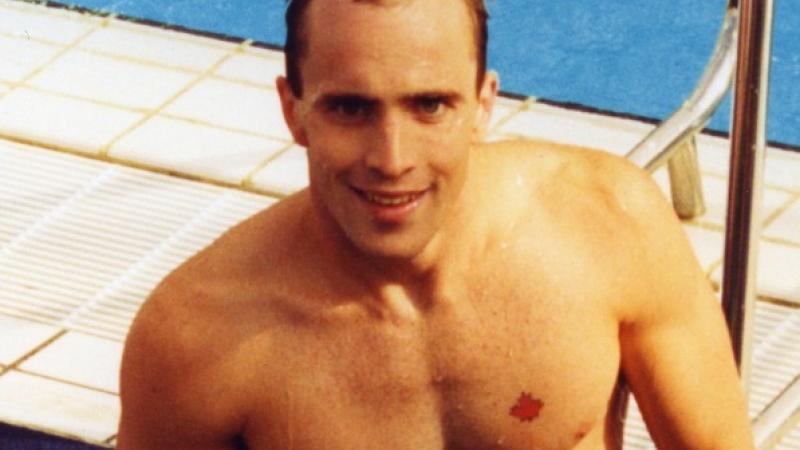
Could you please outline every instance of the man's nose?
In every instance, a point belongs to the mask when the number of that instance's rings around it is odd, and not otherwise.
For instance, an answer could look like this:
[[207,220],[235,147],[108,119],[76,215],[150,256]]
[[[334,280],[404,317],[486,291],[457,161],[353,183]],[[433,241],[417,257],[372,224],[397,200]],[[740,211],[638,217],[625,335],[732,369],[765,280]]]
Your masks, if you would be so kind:
[[402,123],[402,118],[391,114],[386,114],[376,123],[373,138],[365,158],[367,167],[372,170],[387,178],[396,178],[412,170],[414,166],[414,159],[413,150],[407,144],[408,125]]

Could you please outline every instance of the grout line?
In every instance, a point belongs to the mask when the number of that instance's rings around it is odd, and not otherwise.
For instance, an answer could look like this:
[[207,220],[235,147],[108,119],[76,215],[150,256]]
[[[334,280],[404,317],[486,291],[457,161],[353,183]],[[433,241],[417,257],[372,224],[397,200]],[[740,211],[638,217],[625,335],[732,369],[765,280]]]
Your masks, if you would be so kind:
[[[66,93],[51,90],[35,86],[24,85],[19,87],[50,96],[79,101],[103,107],[108,108],[145,115],[151,114],[155,110],[151,110],[144,108],[137,108],[97,99]],[[251,136],[284,142],[285,139],[270,134],[255,132],[251,130],[241,129],[213,123],[194,118],[182,117],[177,115],[161,112],[159,116],[173,119],[192,124]],[[0,139],[6,135],[0,134]],[[4,95],[0,92],[0,98]]]
[[43,317],[41,315],[33,314],[34,313],[25,314],[10,308],[7,303],[3,306],[7,306],[0,311],[0,315],[6,316],[31,322],[42,325],[52,326],[55,327],[57,319],[53,318]]
[[23,374],[40,378],[64,384],[89,390],[96,392],[110,395],[114,396],[119,397],[118,393],[108,390],[100,388],[94,387],[71,381],[62,379],[52,376],[18,368],[14,368],[15,371]]
[[127,333],[130,327],[130,323],[127,327],[122,335],[118,334],[112,335],[109,333],[104,333],[88,327],[79,325],[64,325],[64,328],[70,331],[100,339],[124,344],[126,339]]
[[[64,14],[54,14],[51,8],[45,5],[45,11],[30,11],[26,8],[8,8],[22,13],[43,16],[50,18],[55,17],[76,23],[94,25],[112,19],[109,23],[109,29],[118,29],[142,36],[154,37],[170,41],[175,41],[185,44],[190,44],[212,50],[219,50],[226,51],[231,46],[236,47],[236,43],[205,37],[157,26],[133,23],[120,19],[117,14],[107,14],[107,15],[88,13],[83,14],[73,11],[74,17]],[[39,43],[59,47],[64,46],[64,42],[52,40],[31,35],[24,38]],[[21,35],[0,31],[0,37],[16,39],[22,39]],[[105,51],[86,48],[81,49],[87,51],[107,55],[112,54]],[[269,57],[248,53],[258,58],[270,59]],[[171,36],[166,36],[165,31],[175,33]],[[146,30],[137,29],[143,26]],[[123,56],[128,58],[135,59],[135,57]],[[129,25],[139,25],[136,28]],[[199,42],[199,39],[204,39],[204,42]],[[26,3],[28,0],[19,0]],[[92,18],[87,20],[87,15]]]
[[[771,190],[778,191],[792,195],[800,195],[800,190],[796,190],[792,188],[788,188],[780,185],[769,183],[767,179],[765,174],[763,185],[763,187]],[[707,177],[728,182],[728,174],[722,174],[714,172],[708,171],[702,171],[701,174],[702,177]],[[777,151],[786,151],[781,149],[774,149]]]
[[[693,219],[682,221],[682,223],[698,227],[710,231],[720,232],[726,234],[725,225],[715,224],[717,223],[703,221],[703,220]],[[762,234],[760,237],[761,241],[793,248],[800,248],[800,242],[797,242],[787,239],[763,235],[763,226],[762,229]]]
[[56,61],[70,51],[76,48],[83,41],[96,31],[108,25],[113,16],[109,16],[79,36],[71,43],[63,46],[61,50],[57,52],[48,60],[17,81],[12,84],[13,89],[14,88],[23,86],[36,76],[52,65]]
[[286,138],[282,138],[275,135],[267,134],[239,128],[236,128],[205,121],[201,119],[192,118],[188,117],[184,117],[170,113],[162,112],[156,116],[161,117],[168,118],[204,127],[246,135],[253,137],[262,138],[282,142],[287,142]]
[[779,298],[768,296],[763,295],[759,295],[757,300],[767,303],[779,306],[787,307],[792,309],[796,309],[800,310],[800,300],[786,299]]
[[[38,35],[27,34],[23,35],[16,34],[0,31],[0,37],[11,39],[19,39],[37,43],[40,44],[55,47],[59,47],[70,46],[70,44],[63,41],[57,41],[43,38]],[[80,19],[65,19],[68,21],[79,23],[82,25],[88,25],[89,27],[102,28],[103,19],[89,21],[85,21]],[[38,15],[50,16],[47,13]],[[21,2],[26,0],[17,0]],[[28,11],[23,12],[28,14]],[[79,39],[82,36],[78,36]]]
[[708,267],[703,269],[707,279],[711,280],[713,273],[716,269],[718,267],[722,265],[723,255],[718,258],[707,266]]
[[788,199],[781,205],[777,208],[775,212],[765,218],[762,224],[762,231],[766,228],[773,222],[781,215],[785,212],[789,210],[800,198],[800,194],[792,196]]
[[277,89],[273,83],[275,81],[271,79],[269,83],[263,83],[242,79],[234,78],[230,76],[226,76],[219,74],[211,74],[208,78],[224,81],[235,84],[240,84],[248,87],[257,88],[276,91]]
[[[235,42],[227,41],[218,36],[194,32],[190,29],[183,29],[164,23],[154,22],[118,14],[101,8],[90,8],[43,0],[18,0],[13,2],[5,3],[4,8],[24,13],[56,17],[77,22],[92,22],[110,17],[114,19],[116,27],[128,29],[132,32],[146,34],[136,29],[137,26],[165,32],[176,32],[175,40],[196,43],[196,39],[206,39],[206,46],[212,46],[216,45],[220,48],[224,48],[226,44],[235,44]],[[237,42],[243,40],[237,38]]]
[[25,354],[21,357],[14,361],[4,369],[0,372],[0,376],[5,374],[12,370],[19,370],[18,366],[30,358],[43,349],[62,337],[69,332],[65,329],[61,329],[52,336],[41,343]]
[[[126,28],[132,32],[137,33],[145,33],[141,29],[148,29],[148,33],[153,30],[157,33],[162,33],[166,36],[170,32],[175,33],[175,40],[192,43],[196,43],[200,39],[205,40],[207,46],[217,46],[224,49],[227,44],[238,45],[245,41],[246,37],[229,35],[221,33],[194,28],[177,24],[172,24],[142,17],[137,17],[124,14],[115,14],[115,18],[120,28]],[[78,7],[83,10],[85,14],[102,16],[110,12],[84,7]],[[71,7],[60,1],[48,1],[49,5],[55,8]],[[167,39],[173,39],[172,35]]]
[[261,162],[257,164],[255,168],[250,171],[242,180],[240,184],[244,186],[254,186],[253,181],[253,177],[268,165],[289,151],[295,144],[294,142],[287,143],[287,145],[265,159]]
[[496,132],[500,131],[501,127],[508,123],[511,119],[515,117],[521,113],[529,110],[529,106],[536,102],[536,97],[527,97],[526,99],[519,102],[518,106],[510,112],[505,116],[501,118],[496,122],[494,126],[487,130],[487,135]]
[[[80,46],[77,50],[105,58],[122,61],[152,68],[167,70],[188,74],[201,75],[206,70],[189,68],[183,66],[173,65],[159,61],[155,61],[134,56],[110,52],[110,51],[94,49]],[[266,82],[262,83],[230,77],[218,74],[210,74],[209,77],[212,78],[261,89],[272,90],[277,89],[271,84]],[[264,60],[270,60],[265,57],[253,56]],[[232,51],[236,52],[235,47]]]
[[105,157],[70,147],[55,145],[48,143],[25,138],[10,136],[0,136],[0,138],[13,142],[25,145],[37,147],[46,151],[50,151],[113,164],[139,170],[142,170],[163,175],[171,176],[195,182],[199,182],[220,187],[235,189],[243,192],[263,195],[279,199],[287,198],[286,194],[260,188],[256,186],[241,186],[240,184],[223,181],[192,174],[187,172],[182,172],[153,165],[114,157]]
[[233,55],[242,51],[242,43],[239,46],[220,57],[217,61],[189,82],[181,89],[163,102],[160,106],[149,112],[115,137],[100,150],[99,155],[105,157],[109,157],[109,153],[115,144],[151,119],[158,115],[172,103],[201,82],[217,69],[225,62],[229,60]]
[[765,236],[761,235],[761,241],[767,242],[773,244],[780,245],[797,249],[800,249],[800,243],[787,239],[769,236]]
[[137,108],[129,106],[98,99],[91,98],[82,96],[53,90],[32,85],[26,85],[19,84],[18,88],[32,91],[52,97],[56,97],[64,99],[74,100],[89,103],[95,105],[127,112],[142,114],[148,113],[147,108]]
[[[119,29],[144,36],[154,36],[168,40],[174,40],[182,43],[193,44],[210,48],[228,51],[231,47],[236,47],[242,43],[224,40],[214,37],[201,35],[189,32],[179,29],[171,28],[169,24],[161,23],[157,24],[153,22],[145,23],[129,20],[116,14],[114,18],[113,27]],[[94,16],[99,13],[95,10],[91,9],[86,13]]]
[[[721,291],[721,284],[715,281],[716,280],[711,280],[711,277],[716,270],[722,267],[724,260],[724,254],[715,262],[711,264],[708,273],[708,277],[714,287],[716,291]],[[724,248],[723,251],[724,253]]]
[[117,53],[113,53],[106,51],[84,47],[80,47],[75,50],[77,50],[97,56],[109,59],[132,63],[150,68],[166,69],[167,70],[189,74],[200,74],[204,71],[175,65],[171,65],[167,63],[161,63],[133,56]]

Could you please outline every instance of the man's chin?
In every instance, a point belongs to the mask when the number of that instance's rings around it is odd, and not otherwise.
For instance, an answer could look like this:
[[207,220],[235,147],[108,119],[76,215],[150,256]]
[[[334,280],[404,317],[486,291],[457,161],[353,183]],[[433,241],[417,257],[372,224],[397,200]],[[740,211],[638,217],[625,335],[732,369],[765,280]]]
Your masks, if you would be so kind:
[[429,240],[425,239],[415,238],[411,236],[388,236],[372,237],[361,236],[351,241],[358,251],[367,257],[397,263],[411,261],[421,254],[425,249]]

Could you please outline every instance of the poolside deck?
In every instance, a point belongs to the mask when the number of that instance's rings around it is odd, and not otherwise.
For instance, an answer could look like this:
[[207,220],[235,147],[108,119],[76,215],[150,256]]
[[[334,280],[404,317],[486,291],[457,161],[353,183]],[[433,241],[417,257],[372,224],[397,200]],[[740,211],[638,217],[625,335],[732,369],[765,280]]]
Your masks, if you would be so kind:
[[[283,70],[282,53],[245,42],[233,42],[19,1],[0,0],[0,171],[0,421],[112,447],[119,415],[118,372],[123,342],[133,316],[150,290],[166,273],[239,220],[307,185],[304,151],[293,143],[281,119],[273,78]],[[768,154],[758,286],[759,297],[751,414],[757,414],[800,370],[800,155],[772,148]],[[653,126],[644,122],[554,106],[531,99],[502,98],[493,117],[490,139],[536,137],[624,154]],[[698,141],[708,213],[684,224],[698,257],[713,283],[719,286],[726,206],[728,153],[726,139],[703,134]],[[648,437],[634,408],[626,432],[626,449],[648,449]],[[800,426],[778,448],[800,450]],[[654,176],[666,193],[669,183],[664,169]]]

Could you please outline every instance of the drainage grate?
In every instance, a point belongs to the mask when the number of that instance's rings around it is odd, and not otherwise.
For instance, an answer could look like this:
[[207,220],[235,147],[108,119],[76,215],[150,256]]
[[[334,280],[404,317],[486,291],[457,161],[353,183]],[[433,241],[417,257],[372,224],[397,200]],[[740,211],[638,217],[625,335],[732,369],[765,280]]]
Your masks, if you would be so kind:
[[229,227],[275,201],[271,198],[112,164],[0,141],[0,295],[0,312],[116,340],[123,340],[136,311],[152,289],[173,268],[210,243]]
[[[800,308],[782,306],[758,301],[756,308],[753,354],[753,364],[750,389],[750,399],[749,403],[751,418],[760,412],[789,384],[800,371]],[[632,400],[625,431],[625,450],[654,449],[636,404]],[[800,425],[797,425],[775,450],[800,450]]]

